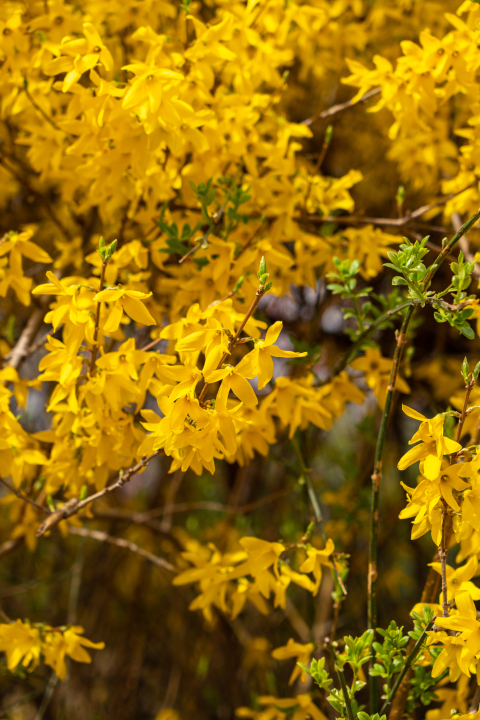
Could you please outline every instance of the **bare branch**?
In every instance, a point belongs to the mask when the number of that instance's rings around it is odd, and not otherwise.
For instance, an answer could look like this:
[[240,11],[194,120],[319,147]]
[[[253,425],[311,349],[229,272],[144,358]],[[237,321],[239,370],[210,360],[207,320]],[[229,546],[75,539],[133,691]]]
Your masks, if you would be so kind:
[[77,535],[103,542],[127,549],[135,553],[148,560],[154,564],[167,570],[174,573],[178,572],[176,568],[164,559],[149,552],[139,547],[138,545],[123,538],[117,538],[109,535],[103,531],[91,530],[70,525],[68,529],[70,534]]
[[2,478],[0,476],[0,483],[12,493],[19,499],[31,505],[37,509],[44,513],[49,514],[49,510],[30,499],[30,498],[14,487],[13,487]]
[[63,520],[77,513],[91,503],[121,487],[132,479],[138,473],[147,466],[152,459],[162,453],[164,449],[158,449],[148,456],[144,456],[136,465],[119,474],[116,481],[102,490],[92,495],[81,501],[76,498],[73,498],[52,513],[47,518],[37,529],[37,536],[40,537],[50,530]]
[[342,111],[367,100],[381,92],[381,88],[374,88],[365,93],[362,97],[355,101],[352,99],[343,103],[337,104],[323,111],[315,116],[308,118],[300,123],[305,125],[310,126],[319,120],[328,118]]

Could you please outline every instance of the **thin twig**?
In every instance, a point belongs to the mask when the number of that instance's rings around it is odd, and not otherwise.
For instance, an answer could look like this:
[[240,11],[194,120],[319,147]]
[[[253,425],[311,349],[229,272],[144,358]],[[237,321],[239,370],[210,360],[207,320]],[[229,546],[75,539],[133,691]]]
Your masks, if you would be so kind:
[[[94,375],[96,358],[98,351],[98,339],[100,319],[101,302],[97,301],[94,332],[93,339],[93,345],[89,367],[89,373],[91,377]],[[101,274],[99,284],[99,292],[103,291],[104,286],[105,273],[108,261],[107,259],[102,260]]]
[[[433,277],[454,246],[465,234],[480,219],[480,208],[456,233],[452,239],[446,244],[437,258],[435,263],[430,269],[423,283],[424,289],[427,289]],[[401,720],[408,697],[410,685],[409,681],[410,677],[410,672],[408,672],[401,683],[390,712],[388,720]],[[434,601],[438,588],[439,576],[431,566],[422,592],[421,603],[430,603]],[[444,541],[446,548],[449,544],[450,538],[453,531],[451,516],[446,516],[442,529],[442,535],[445,539]],[[440,560],[438,549],[433,559],[433,562]],[[412,641],[409,642],[408,649]]]
[[404,666],[399,674],[391,691],[380,711],[379,715],[382,716],[395,696],[400,685],[407,672],[415,658],[424,640],[427,633],[433,625],[437,616],[433,616],[424,629],[407,658]]
[[37,334],[43,322],[48,302],[48,298],[42,298],[41,306],[35,309],[29,319],[20,337],[15,345],[12,349],[6,356],[8,360],[8,365],[16,370],[27,356],[29,352],[30,345]]
[[468,712],[468,714],[473,714],[477,712],[478,712],[480,703],[480,687],[478,684],[470,706]]
[[475,445],[479,444],[480,440],[480,414],[479,416],[476,427],[471,437],[470,442],[471,445]]
[[42,348],[49,337],[56,335],[51,330],[47,332],[40,338],[31,345],[28,348],[25,352],[24,358],[34,354],[38,350]]
[[[406,335],[411,318],[416,306],[412,305],[408,310],[403,320],[401,328],[397,338],[397,342],[394,354],[385,404],[376,447],[374,466],[372,477],[369,554],[368,581],[368,627],[375,632],[377,624],[377,552],[378,530],[378,518],[380,483],[382,472],[383,453],[386,436],[386,432],[392,407],[393,397],[403,349],[406,342]],[[370,698],[371,706],[370,711],[373,715],[378,709],[378,691],[376,677],[370,677]],[[375,660],[374,654],[369,667],[373,667]]]
[[171,572],[178,573],[177,569],[166,560],[143,549],[134,543],[122,538],[113,537],[102,531],[91,530],[74,526],[69,526],[69,533],[96,540],[100,542],[104,542],[127,549],[135,553],[148,560],[159,567],[166,569]]
[[44,716],[59,680],[57,675],[54,670],[51,675],[43,697],[42,702],[38,711],[35,716],[34,720],[43,720]]
[[[294,436],[292,439],[292,443],[300,463],[305,480],[310,501],[312,505],[316,522],[319,527],[323,539],[326,545],[328,540],[324,525],[324,520],[320,505],[311,478],[311,469],[306,466],[297,438]],[[332,557],[333,573],[344,595],[347,596],[347,591],[339,573],[333,554]]]
[[315,116],[303,120],[300,124],[310,126],[319,120],[328,118],[359,103],[367,100],[381,92],[381,88],[376,88],[368,91],[360,98],[355,101],[352,99],[343,103],[337,104],[321,112]]
[[438,549],[441,565],[442,589],[442,611],[443,617],[449,617],[449,610],[447,592],[447,576],[446,569],[447,565],[446,563],[448,551],[446,545],[446,535],[445,530],[446,522],[446,518],[448,514],[448,506],[443,496],[441,500],[442,504],[441,527],[441,541]]
[[195,245],[179,260],[179,264],[181,264],[187,260],[191,256],[196,253],[198,249],[200,249],[207,240],[210,235],[213,231],[219,225],[224,213],[226,205],[230,198],[229,194],[223,204],[215,214],[215,219],[212,218],[212,222],[203,236],[197,240]]
[[445,245],[433,264],[430,268],[423,282],[423,289],[428,289],[435,274],[445,259],[452,249],[465,233],[477,223],[480,217],[480,209],[473,214],[455,234],[451,240],[447,243]]
[[[468,413],[468,406],[471,393],[475,385],[475,381],[473,380],[465,385],[465,391],[466,389],[464,401],[458,424],[456,429],[455,440],[458,444],[460,441],[461,435],[464,423]],[[453,453],[450,457],[450,463],[453,464],[455,463],[458,453]]]
[[[293,220],[299,221],[299,220],[322,223],[329,222],[333,222],[341,224],[357,223],[362,224],[368,224],[397,227],[403,227],[412,221],[420,217],[424,214],[435,208],[445,204],[450,200],[469,189],[473,186],[473,182],[460,190],[446,196],[433,203],[422,206],[411,212],[401,217],[393,218],[381,218],[350,215],[320,217],[316,215],[310,215],[294,216]],[[443,231],[443,228],[438,228],[439,231]]]
[[6,169],[27,191],[31,195],[37,198],[43,205],[48,215],[65,237],[66,239],[70,240],[70,234],[55,213],[50,204],[43,195],[32,187],[29,182],[22,177],[18,172],[7,163],[6,164],[5,159],[0,153],[0,165]]
[[[241,334],[246,324],[255,311],[261,298],[262,298],[265,293],[265,286],[260,286],[257,290],[253,301],[249,309],[243,319],[234,337],[229,342],[229,353],[224,353],[219,362],[217,367],[220,368],[225,361],[228,355],[238,342]],[[200,404],[203,402],[206,394],[209,383],[205,382],[198,399]]]
[[119,474],[116,481],[102,490],[92,495],[81,501],[76,498],[73,498],[49,515],[49,517],[37,528],[37,536],[40,537],[50,530],[63,520],[79,512],[85,507],[102,497],[118,489],[131,480],[134,476],[148,465],[151,460],[163,452],[163,449],[158,449],[148,456],[144,456],[136,465]]
[[164,338],[159,337],[157,338],[141,348],[140,347],[140,351],[148,351],[161,342]]
[[7,483],[4,479],[0,477],[0,483],[5,487],[19,499],[29,504],[44,513],[49,514],[49,510],[35,502],[25,495],[19,490]]
[[360,351],[363,344],[381,325],[403,310],[412,306],[414,302],[413,300],[409,300],[386,312],[375,320],[359,337],[344,355],[341,360],[336,366],[333,371],[332,376],[335,376],[341,373],[351,361],[359,350]]
[[6,555],[21,546],[24,542],[24,536],[23,536],[5,541],[0,547],[0,558]]
[[350,698],[347,685],[345,680],[344,671],[338,667],[337,662],[338,659],[335,652],[331,646],[330,643],[326,643],[326,647],[330,653],[332,657],[334,665],[340,684],[345,703],[346,711],[348,720],[355,720],[356,716],[354,716],[353,712]]
[[[134,513],[118,510],[102,509],[102,517],[109,516],[123,519],[136,524],[141,524],[146,523],[154,518],[161,517],[168,513],[179,513],[188,512],[196,510],[204,510],[216,512],[222,512],[227,514],[242,515],[249,513],[284,496],[293,492],[293,488],[287,488],[276,492],[260,499],[239,507],[230,506],[215,502],[203,501],[176,504],[171,506],[166,506],[139,513]],[[96,511],[95,515],[101,517]]]
[[28,89],[26,78],[24,78],[24,90],[29,100],[33,106],[52,127],[56,130],[66,134],[64,130],[61,129],[51,117],[47,115],[44,110],[40,107],[31,94]]

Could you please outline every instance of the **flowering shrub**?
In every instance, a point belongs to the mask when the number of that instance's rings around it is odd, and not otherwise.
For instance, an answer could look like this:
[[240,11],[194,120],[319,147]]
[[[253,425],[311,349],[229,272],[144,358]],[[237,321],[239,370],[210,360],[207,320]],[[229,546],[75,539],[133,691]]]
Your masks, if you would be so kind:
[[[477,278],[480,164],[478,148],[480,3],[338,0],[205,0],[79,0],[9,0],[0,7],[0,201],[3,228],[0,243],[0,472],[2,516],[0,627],[2,717],[12,717],[23,706],[36,717],[123,718],[249,717],[258,720],[400,720],[403,716],[438,720],[479,715],[480,625],[477,614],[480,543],[480,412]],[[401,413],[398,395],[410,395]]]

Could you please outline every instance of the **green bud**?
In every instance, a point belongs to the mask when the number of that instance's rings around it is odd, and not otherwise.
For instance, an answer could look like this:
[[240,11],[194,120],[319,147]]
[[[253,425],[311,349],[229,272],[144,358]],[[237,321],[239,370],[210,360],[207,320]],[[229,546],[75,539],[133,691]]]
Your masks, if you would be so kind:
[[81,489],[79,498],[81,502],[82,501],[86,499],[88,492],[88,490],[87,485],[83,485]]
[[111,259],[110,258],[114,253],[116,249],[117,245],[117,239],[115,239],[111,244],[108,249],[107,254],[107,259]]
[[40,475],[33,485],[33,490],[37,493],[41,490],[45,482],[46,478],[44,475]]
[[401,184],[398,188],[396,195],[396,201],[397,205],[401,205],[404,203],[405,197],[405,187]]
[[333,135],[333,127],[332,125],[328,125],[327,129],[326,129],[324,141],[326,145],[330,145]]
[[260,262],[259,271],[257,275],[260,280],[261,280],[262,276],[266,274],[267,272],[267,266],[265,258],[263,255]]
[[314,522],[310,522],[307,528],[305,535],[308,540],[312,535],[314,531]]
[[53,512],[55,511],[55,505],[51,494],[46,495],[46,499],[47,505],[50,511]]
[[232,292],[236,293],[242,286],[244,281],[244,276],[242,275],[238,280],[236,284],[235,283],[234,291]]
[[463,378],[465,382],[467,382],[467,378],[469,371],[469,364],[466,357],[465,357],[462,363],[461,369],[461,373]]
[[99,247],[102,248],[106,247],[105,246],[105,242],[103,237],[100,237],[99,243]]
[[473,376],[473,380],[476,381],[480,372],[480,362],[478,363],[477,363],[474,369],[472,374]]

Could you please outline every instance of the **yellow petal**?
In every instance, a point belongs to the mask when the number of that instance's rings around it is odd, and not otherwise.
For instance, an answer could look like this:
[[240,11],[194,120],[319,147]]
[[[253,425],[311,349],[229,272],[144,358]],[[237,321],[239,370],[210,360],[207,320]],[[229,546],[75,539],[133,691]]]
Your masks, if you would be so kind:
[[405,414],[410,417],[421,421],[427,421],[427,418],[417,411],[405,405],[402,405],[402,409]]
[[155,325],[156,323],[155,319],[150,314],[145,306],[140,300],[136,300],[125,295],[123,302],[123,306],[126,313],[136,322],[143,325]]

